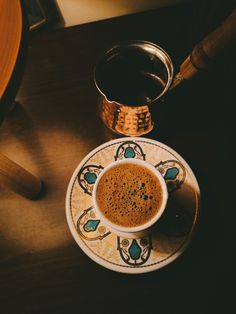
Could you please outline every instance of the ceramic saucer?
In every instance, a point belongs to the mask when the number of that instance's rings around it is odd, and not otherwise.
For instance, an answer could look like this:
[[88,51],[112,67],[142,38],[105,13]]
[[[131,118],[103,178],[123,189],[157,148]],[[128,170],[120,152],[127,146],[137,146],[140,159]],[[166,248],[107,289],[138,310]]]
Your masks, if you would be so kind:
[[[184,159],[172,149],[162,143],[146,138],[132,138],[126,137],[110,141],[98,147],[86,156],[76,169],[69,183],[66,199],[66,215],[70,230],[75,240],[84,252],[92,259],[99,264],[114,271],[126,273],[143,273],[156,270],[170,263],[183,253],[191,239],[199,218],[199,211],[200,193],[197,181],[192,171]],[[169,195],[168,205],[162,217],[158,222],[150,235],[144,238],[132,239],[118,236],[110,231],[106,225],[97,217],[93,206],[92,197],[93,186],[101,171],[110,163],[125,158],[135,158],[145,160],[155,166],[163,176],[167,184]]]

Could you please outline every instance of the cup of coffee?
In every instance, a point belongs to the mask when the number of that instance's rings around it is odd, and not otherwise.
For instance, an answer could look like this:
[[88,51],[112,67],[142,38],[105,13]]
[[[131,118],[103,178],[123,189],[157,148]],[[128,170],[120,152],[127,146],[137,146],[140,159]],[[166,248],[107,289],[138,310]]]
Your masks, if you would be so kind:
[[168,197],[167,187],[165,181],[159,171],[152,165],[145,161],[131,158],[126,158],[128,159],[113,162],[106,167],[100,174],[95,184],[93,192],[93,198],[95,209],[99,217],[112,231],[118,235],[131,238],[135,238],[146,235],[151,231],[151,227],[156,223],[163,213],[165,209]]

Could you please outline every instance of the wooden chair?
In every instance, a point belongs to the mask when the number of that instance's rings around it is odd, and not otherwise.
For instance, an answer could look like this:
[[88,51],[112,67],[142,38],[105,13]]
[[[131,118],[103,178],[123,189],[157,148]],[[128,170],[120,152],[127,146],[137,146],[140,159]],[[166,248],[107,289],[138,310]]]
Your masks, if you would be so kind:
[[[0,81],[0,125],[6,114],[11,108],[14,103],[15,98],[23,73],[27,47],[28,37],[28,31],[27,18],[25,14],[20,0],[0,0]],[[42,185],[40,181],[30,173],[7,157],[0,153],[0,183],[6,186],[16,192],[30,199],[36,198],[40,193]]]

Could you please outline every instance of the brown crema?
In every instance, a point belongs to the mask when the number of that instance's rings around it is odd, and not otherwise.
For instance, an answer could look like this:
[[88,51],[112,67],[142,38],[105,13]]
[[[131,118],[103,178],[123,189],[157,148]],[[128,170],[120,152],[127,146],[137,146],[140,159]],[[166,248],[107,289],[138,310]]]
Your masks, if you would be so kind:
[[151,170],[143,166],[135,164],[124,163],[113,167],[106,172],[101,179],[97,187],[97,204],[100,210],[108,220],[117,225],[125,227],[136,227],[145,224],[153,218],[159,210],[162,204],[163,194],[161,184],[159,180]]

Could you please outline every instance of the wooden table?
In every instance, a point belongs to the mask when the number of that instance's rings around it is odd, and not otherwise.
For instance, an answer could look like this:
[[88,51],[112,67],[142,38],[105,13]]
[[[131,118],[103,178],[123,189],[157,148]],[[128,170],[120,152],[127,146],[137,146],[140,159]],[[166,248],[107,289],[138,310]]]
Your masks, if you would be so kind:
[[34,33],[31,39],[27,67],[18,96],[20,103],[4,122],[0,134],[1,152],[12,158],[42,179],[46,185],[45,195],[39,201],[29,201],[3,188],[0,189],[0,287],[1,313],[131,313],[217,313],[221,306],[226,312],[226,289],[233,271],[232,252],[235,246],[233,238],[234,228],[233,192],[234,180],[232,169],[234,165],[232,142],[235,125],[233,111],[235,92],[232,79],[235,75],[235,69],[229,64],[230,56],[210,73],[173,91],[153,114],[158,126],[147,136],[165,143],[180,153],[188,162],[197,176],[202,193],[203,201],[201,223],[195,240],[182,257],[165,268],[152,273],[130,276],[113,272],[101,267],[89,259],[77,245],[70,234],[65,217],[65,198],[67,186],[73,171],[84,156],[97,146],[117,136],[104,127],[97,114],[97,94],[93,81],[93,69],[104,50],[116,43],[128,39],[142,39],[155,42],[168,51],[176,68],[204,33],[203,27],[196,32],[196,15],[191,5],[185,5],[68,28]]

